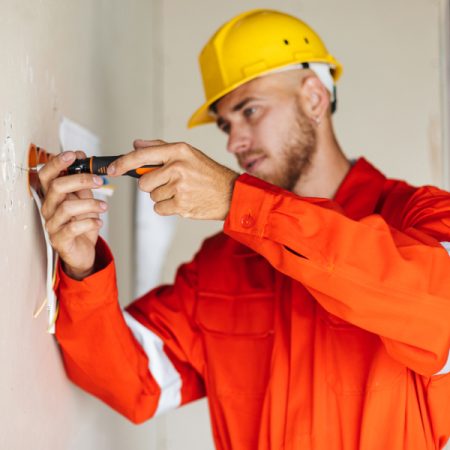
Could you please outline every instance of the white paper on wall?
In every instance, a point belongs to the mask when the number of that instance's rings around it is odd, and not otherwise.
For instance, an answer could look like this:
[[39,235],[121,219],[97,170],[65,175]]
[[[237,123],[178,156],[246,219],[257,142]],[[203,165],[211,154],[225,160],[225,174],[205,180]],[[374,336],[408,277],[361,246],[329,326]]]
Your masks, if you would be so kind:
[[160,216],[153,211],[153,203],[148,194],[138,190],[136,202],[136,237],[135,241],[136,245],[136,264],[135,297],[139,297],[158,284],[160,280],[161,272],[166,255],[174,234],[176,222],[176,216]]
[[45,306],[47,306],[48,326],[47,331],[53,335],[55,332],[55,324],[57,316],[57,299],[54,290],[56,268],[58,255],[54,250],[51,245],[47,230],[45,224],[45,220],[41,213],[42,203],[38,193],[30,186],[30,191],[38,210],[42,226],[45,241],[47,261],[46,276],[46,297],[40,308],[35,312],[34,317],[37,317]]

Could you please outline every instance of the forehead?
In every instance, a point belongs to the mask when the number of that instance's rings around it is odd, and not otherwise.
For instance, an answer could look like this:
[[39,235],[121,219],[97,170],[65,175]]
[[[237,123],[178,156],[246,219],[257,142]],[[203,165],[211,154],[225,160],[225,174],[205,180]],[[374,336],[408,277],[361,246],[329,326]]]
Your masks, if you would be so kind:
[[280,74],[271,74],[254,79],[240,86],[226,95],[218,101],[216,106],[218,115],[223,115],[233,110],[233,108],[241,102],[248,98],[256,98],[262,100],[270,100],[286,93],[288,86],[287,86],[284,74],[278,73]]

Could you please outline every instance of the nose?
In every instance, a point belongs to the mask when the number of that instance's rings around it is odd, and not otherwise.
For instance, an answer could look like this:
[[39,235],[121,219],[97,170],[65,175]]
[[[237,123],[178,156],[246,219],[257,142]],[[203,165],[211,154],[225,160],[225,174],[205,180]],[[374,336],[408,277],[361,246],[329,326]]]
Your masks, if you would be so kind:
[[250,133],[246,130],[241,128],[237,128],[231,129],[228,139],[227,146],[227,150],[231,153],[236,155],[245,151],[251,148],[251,138]]

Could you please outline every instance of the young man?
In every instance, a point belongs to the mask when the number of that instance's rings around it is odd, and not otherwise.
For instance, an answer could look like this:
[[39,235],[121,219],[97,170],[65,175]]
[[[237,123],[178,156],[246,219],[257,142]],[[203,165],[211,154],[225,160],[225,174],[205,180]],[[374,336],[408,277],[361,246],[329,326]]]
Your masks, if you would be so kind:
[[139,188],[149,193],[159,214],[225,221],[223,232],[207,240],[191,262],[180,267],[173,285],[156,288],[127,307],[123,315],[118,305],[113,258],[105,243],[98,239],[99,214],[106,206],[92,198],[90,190],[102,183],[100,178],[89,175],[57,176],[76,156],[75,152],[66,152],[45,166],[39,174],[46,197],[42,209],[53,245],[63,260],[57,292],[61,308],[56,330],[69,378],[137,423],[207,394],[210,407],[214,439],[218,449],[352,449],[435,449],[443,447],[450,433],[450,366],[448,359],[450,339],[450,194],[433,187],[415,188],[401,181],[390,180],[363,159],[348,162],[335,137],[331,121],[335,95],[334,83],[342,69],[311,28],[296,18],[273,11],[256,10],[244,13],[225,24],[206,45],[200,59],[207,100],[190,120],[190,126],[213,121],[228,135],[228,147],[246,173],[240,176],[186,143],[169,144],[162,141],[135,141],[135,150],[109,166],[112,177],[145,164],[163,163],[163,167],[140,178]]

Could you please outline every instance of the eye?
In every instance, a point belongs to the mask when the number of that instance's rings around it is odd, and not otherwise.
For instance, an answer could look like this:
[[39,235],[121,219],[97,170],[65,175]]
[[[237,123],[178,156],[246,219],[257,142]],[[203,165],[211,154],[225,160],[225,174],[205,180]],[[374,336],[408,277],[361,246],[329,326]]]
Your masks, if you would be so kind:
[[229,134],[230,130],[230,125],[226,123],[227,124],[224,124],[219,127],[221,131],[225,133],[225,134]]
[[227,134],[229,134],[230,130],[230,124],[222,118],[219,118],[217,122],[217,125],[219,129],[223,132]]
[[249,117],[253,115],[256,112],[257,108],[255,107],[248,107],[243,110],[243,114],[245,117]]

